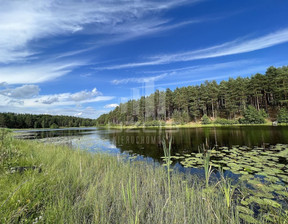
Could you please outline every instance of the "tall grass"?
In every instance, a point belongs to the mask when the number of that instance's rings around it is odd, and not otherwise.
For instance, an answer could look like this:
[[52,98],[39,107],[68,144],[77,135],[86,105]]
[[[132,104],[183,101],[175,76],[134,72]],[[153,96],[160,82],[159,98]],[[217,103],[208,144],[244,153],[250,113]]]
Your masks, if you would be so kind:
[[[0,149],[0,223],[118,223],[206,223],[240,223],[237,210],[233,204],[228,208],[222,208],[225,197],[221,191],[216,191],[212,194],[202,193],[206,183],[191,175],[174,172],[169,178],[170,185],[167,181],[167,171],[161,167],[155,167],[143,162],[128,163],[123,161],[118,161],[116,157],[103,154],[92,154],[87,152],[72,150],[66,147],[50,145],[29,141],[5,139]],[[21,172],[16,167],[27,167],[25,171]],[[11,152],[8,157],[7,151]]]
[[209,186],[209,181],[211,176],[213,172],[212,167],[209,163],[210,163],[210,152],[207,152],[204,157],[204,166],[205,178],[206,188],[210,187]]
[[169,197],[170,200],[171,196],[171,177],[170,179],[171,173],[170,167],[171,161],[171,149],[172,139],[171,137],[169,141],[169,145],[167,148],[165,138],[162,142],[163,146],[164,156],[165,164],[167,168],[167,182]]

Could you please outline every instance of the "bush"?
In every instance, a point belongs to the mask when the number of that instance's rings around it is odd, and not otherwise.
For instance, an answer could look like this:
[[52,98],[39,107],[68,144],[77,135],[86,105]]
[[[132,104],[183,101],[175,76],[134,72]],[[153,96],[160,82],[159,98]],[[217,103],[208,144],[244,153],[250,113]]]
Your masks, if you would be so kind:
[[214,124],[227,125],[238,124],[239,123],[238,120],[230,120],[223,118],[217,118],[214,122]]
[[242,124],[261,124],[265,123],[265,119],[267,116],[266,112],[263,110],[258,111],[255,107],[251,106],[248,106],[246,110],[244,112],[244,118],[238,120]]
[[176,110],[175,109],[172,115],[173,123],[177,125],[179,125],[184,124],[184,120],[180,111]]
[[281,123],[286,123],[287,125],[288,121],[288,113],[287,109],[283,108],[279,111],[277,118],[278,122]]
[[52,129],[56,129],[60,127],[57,125],[57,124],[53,123],[50,127]]
[[154,127],[158,126],[156,127],[161,126],[165,126],[165,122],[163,121],[155,120],[150,121],[145,122],[145,124],[143,125],[148,126],[156,126]]
[[211,124],[211,121],[209,117],[205,114],[204,115],[201,119],[202,124],[206,125],[207,124]]

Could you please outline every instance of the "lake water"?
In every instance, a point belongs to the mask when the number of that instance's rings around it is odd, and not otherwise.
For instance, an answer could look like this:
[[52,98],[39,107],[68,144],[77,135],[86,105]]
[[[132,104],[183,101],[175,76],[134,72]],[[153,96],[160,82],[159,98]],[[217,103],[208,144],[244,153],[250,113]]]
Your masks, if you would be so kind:
[[40,141],[68,144],[74,147],[92,151],[99,151],[111,153],[121,153],[151,159],[158,162],[162,161],[161,157],[163,156],[162,140],[168,137],[172,137],[172,155],[179,154],[185,154],[199,151],[203,148],[217,148],[223,146],[230,147],[235,146],[245,146],[252,147],[256,146],[265,148],[277,144],[288,144],[288,126],[279,126],[275,127],[271,126],[234,126],[230,127],[177,128],[173,129],[153,129],[149,128],[145,129],[121,129],[87,128],[48,129],[31,130],[16,131],[24,135],[26,139],[40,139]]
[[[287,199],[288,195],[288,126],[280,126],[276,127],[270,126],[237,126],[233,127],[223,127],[167,129],[124,129],[80,128],[36,130],[30,131],[19,131],[25,139],[36,139],[47,143],[62,144],[66,144],[74,148],[78,148],[92,152],[104,152],[117,155],[121,154],[125,161],[143,160],[157,166],[163,163],[163,154],[162,140],[166,138],[172,138],[172,150],[171,162],[173,169],[182,172],[195,174],[204,179],[204,169],[203,167],[206,156],[210,155],[209,163],[212,169],[212,174],[210,180],[216,183],[221,179],[222,174],[232,180],[232,184],[237,186],[240,180],[246,187],[245,194],[250,196],[245,197],[244,203],[247,208],[257,205],[253,210],[257,213],[259,208],[257,204],[261,204],[267,206],[277,202],[277,206],[288,209]],[[204,149],[210,149],[208,154]]]

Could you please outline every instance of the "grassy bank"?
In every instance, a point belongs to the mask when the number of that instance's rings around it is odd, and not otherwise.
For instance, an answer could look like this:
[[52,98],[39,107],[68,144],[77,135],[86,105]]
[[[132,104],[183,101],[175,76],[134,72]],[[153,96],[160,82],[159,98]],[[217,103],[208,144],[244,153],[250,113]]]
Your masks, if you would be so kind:
[[[62,146],[46,145],[31,141],[16,140],[3,135],[0,140],[0,223],[144,223],[241,223],[241,218],[256,223],[266,223],[261,213],[257,215],[256,221],[251,214],[252,210],[237,212],[242,209],[236,205],[241,202],[241,190],[235,190],[226,179],[218,183],[209,185],[193,176],[173,172],[168,182],[167,171],[162,167],[157,167],[141,162],[127,163],[116,157],[102,154],[91,154],[85,151],[73,150]],[[270,217],[274,217],[273,223],[284,223],[286,216],[278,216],[281,212],[272,209]]]
[[[232,124],[226,125],[228,124],[213,124],[215,123],[209,124],[204,124],[192,122],[184,124],[175,125],[169,124],[158,126],[146,126],[128,125],[112,125],[98,126],[101,127],[117,129],[126,129],[145,128],[162,128],[166,129],[177,128],[190,128],[209,127],[229,127],[254,126],[272,126],[272,121],[271,123],[270,121],[263,124]],[[288,126],[287,124],[280,124],[277,126]]]

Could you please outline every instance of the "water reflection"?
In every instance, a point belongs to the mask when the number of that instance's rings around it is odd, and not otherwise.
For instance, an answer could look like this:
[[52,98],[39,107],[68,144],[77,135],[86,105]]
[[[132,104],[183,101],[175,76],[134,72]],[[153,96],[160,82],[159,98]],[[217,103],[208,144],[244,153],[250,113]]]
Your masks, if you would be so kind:
[[115,153],[125,153],[141,155],[144,158],[151,158],[155,161],[161,161],[161,156],[163,156],[163,152],[161,143],[163,138],[172,137],[172,156],[177,153],[184,154],[194,152],[198,152],[199,148],[203,146],[211,148],[221,146],[225,146],[229,147],[236,145],[254,147],[254,146],[267,147],[269,144],[274,145],[279,143],[288,144],[288,127],[258,126],[246,127],[221,127],[199,128],[167,129],[125,129],[121,130],[117,129],[89,128],[80,128],[45,130],[41,130],[25,131],[27,138],[38,139],[48,138],[52,142],[61,139],[61,141],[70,141],[71,145],[78,148],[87,149],[94,151],[100,150]]

